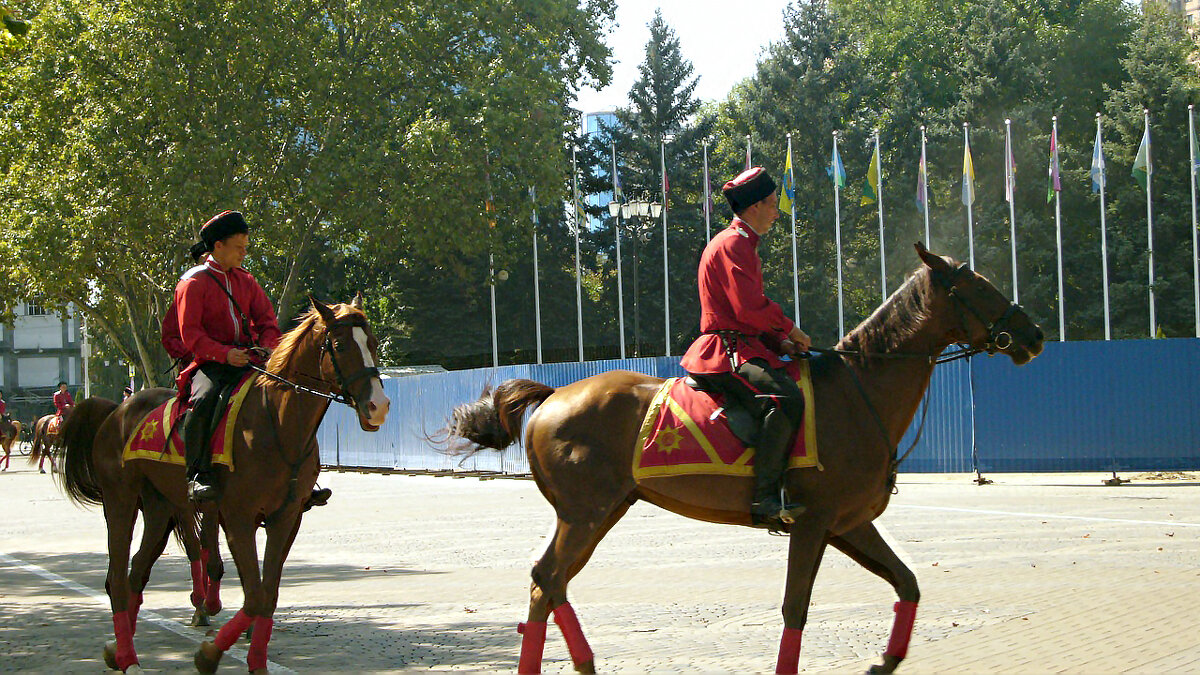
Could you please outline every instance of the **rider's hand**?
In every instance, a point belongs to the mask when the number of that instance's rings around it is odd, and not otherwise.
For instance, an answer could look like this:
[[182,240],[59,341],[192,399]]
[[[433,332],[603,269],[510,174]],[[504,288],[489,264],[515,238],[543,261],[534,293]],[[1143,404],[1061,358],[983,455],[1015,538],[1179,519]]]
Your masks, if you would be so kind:
[[249,354],[246,350],[234,348],[228,351],[226,359],[228,364],[237,367],[241,367],[249,364],[250,360]]
[[794,327],[787,338],[794,344],[794,348],[797,353],[804,353],[808,352],[811,346],[811,338],[802,330],[798,327]]

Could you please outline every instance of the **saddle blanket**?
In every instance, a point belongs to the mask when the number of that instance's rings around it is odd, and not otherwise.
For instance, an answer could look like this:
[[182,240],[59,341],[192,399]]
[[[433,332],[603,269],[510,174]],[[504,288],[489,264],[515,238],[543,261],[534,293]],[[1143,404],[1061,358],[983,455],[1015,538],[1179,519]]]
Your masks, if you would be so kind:
[[[651,477],[661,477],[690,474],[710,474],[753,477],[753,448],[747,447],[730,431],[724,415],[713,416],[721,406],[721,397],[694,389],[681,378],[671,378],[664,383],[652,401],[643,423],[635,451],[633,471],[635,480]],[[808,361],[800,360],[794,373],[805,402],[802,426],[792,449],[788,468],[819,467],[815,423],[815,406]]]
[[53,436],[57,435],[63,422],[63,415],[56,415],[51,418],[47,425],[46,430],[46,434]]
[[[140,422],[134,433],[127,442],[122,455],[124,461],[135,459],[144,459],[186,466],[184,447],[179,421],[183,414],[184,406],[177,397],[173,397],[157,407]],[[211,448],[213,455],[212,463],[226,466],[230,471],[234,471],[232,447],[237,417],[248,392],[252,377],[246,377],[237,385],[229,399],[229,404],[212,437]],[[169,430],[171,434],[169,444],[165,436]]]

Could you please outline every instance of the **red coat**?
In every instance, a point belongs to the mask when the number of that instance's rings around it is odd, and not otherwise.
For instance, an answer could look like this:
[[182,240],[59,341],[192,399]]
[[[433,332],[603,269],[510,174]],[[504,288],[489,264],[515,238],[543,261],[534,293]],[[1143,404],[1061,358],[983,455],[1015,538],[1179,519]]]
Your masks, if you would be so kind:
[[61,391],[56,391],[53,397],[53,401],[56,408],[56,411],[59,416],[63,415],[67,407],[75,405],[73,399],[69,392]]
[[[176,287],[174,301],[177,309],[179,332],[186,353],[193,355],[193,362],[180,373],[177,383],[182,393],[190,381],[192,373],[204,362],[227,363],[227,354],[231,349],[255,344],[272,350],[278,345],[281,335],[274,310],[265,292],[253,276],[240,267],[225,272],[211,259],[191,269],[183,275]],[[247,327],[222,286],[226,288],[251,324]],[[164,329],[164,347],[168,338]]]
[[767,334],[775,343],[787,338],[794,326],[781,307],[767,298],[764,293],[761,263],[757,251],[759,235],[740,219],[735,218],[729,227],[713,237],[705,249],[699,266],[698,281],[701,309],[700,329],[705,333],[695,340],[680,363],[687,372],[703,374],[728,372],[732,369],[721,338],[710,331],[735,331],[749,337],[738,339],[737,358],[738,365],[752,358],[765,358],[772,367],[779,368],[785,365],[757,336]]
[[173,299],[164,317],[161,328],[161,343],[168,354],[173,359],[182,359],[186,362],[190,362],[193,358],[184,344],[180,331],[177,308]]
[[0,416],[2,416],[6,414],[6,404],[3,399],[0,399]]

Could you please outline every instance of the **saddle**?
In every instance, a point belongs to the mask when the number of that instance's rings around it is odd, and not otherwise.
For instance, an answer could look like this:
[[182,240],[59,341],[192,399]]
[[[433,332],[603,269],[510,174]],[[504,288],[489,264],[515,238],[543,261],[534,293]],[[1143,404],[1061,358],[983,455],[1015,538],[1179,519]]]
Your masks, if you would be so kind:
[[[180,430],[180,422],[184,414],[186,402],[177,397],[172,397],[155,408],[140,422],[127,442],[122,455],[124,461],[139,459],[165,462],[182,466],[186,464],[183,439]],[[211,447],[214,464],[221,464],[233,471],[233,443],[237,417],[249,391],[253,373],[249,373],[234,384],[223,388],[210,425]]]

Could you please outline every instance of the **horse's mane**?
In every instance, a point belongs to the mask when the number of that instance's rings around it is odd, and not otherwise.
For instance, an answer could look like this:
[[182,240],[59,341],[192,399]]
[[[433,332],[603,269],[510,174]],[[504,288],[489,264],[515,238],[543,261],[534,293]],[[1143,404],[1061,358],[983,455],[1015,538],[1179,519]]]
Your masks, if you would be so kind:
[[[304,336],[308,335],[313,325],[320,321],[320,316],[315,308],[311,308],[297,317],[298,325],[284,334],[266,364],[266,370],[275,374],[284,375],[283,371],[286,365],[290,362],[303,340]],[[342,318],[359,311],[346,305],[331,307],[331,309],[340,308],[344,311],[337,312],[337,318]],[[287,385],[268,378],[263,378],[266,385],[287,388]]]
[[932,287],[932,277],[928,267],[922,265],[907,277],[905,283],[868,317],[838,343],[838,349],[856,350],[860,352],[859,359],[865,362],[867,355],[893,351],[914,335],[923,322],[929,318],[929,310]]

